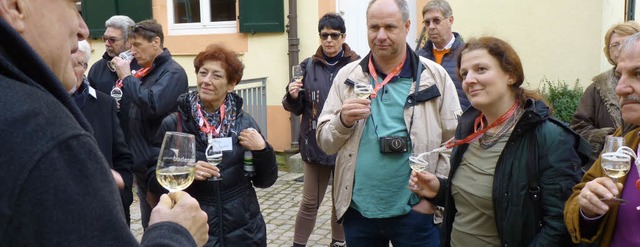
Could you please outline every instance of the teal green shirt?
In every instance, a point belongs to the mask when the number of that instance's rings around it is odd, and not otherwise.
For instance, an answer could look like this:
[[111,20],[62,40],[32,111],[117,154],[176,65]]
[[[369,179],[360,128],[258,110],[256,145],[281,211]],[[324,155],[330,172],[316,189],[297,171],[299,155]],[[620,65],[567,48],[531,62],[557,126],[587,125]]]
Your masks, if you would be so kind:
[[411,210],[411,206],[419,202],[419,198],[408,189],[408,181],[411,171],[408,158],[411,153],[410,147],[406,153],[380,153],[378,137],[389,136],[409,136],[404,119],[404,105],[412,83],[412,78],[399,78],[389,83],[378,92],[377,98],[372,99],[371,114],[367,120],[359,145],[356,164],[354,184],[351,207],[357,210],[364,216],[368,218],[387,218],[406,214]]

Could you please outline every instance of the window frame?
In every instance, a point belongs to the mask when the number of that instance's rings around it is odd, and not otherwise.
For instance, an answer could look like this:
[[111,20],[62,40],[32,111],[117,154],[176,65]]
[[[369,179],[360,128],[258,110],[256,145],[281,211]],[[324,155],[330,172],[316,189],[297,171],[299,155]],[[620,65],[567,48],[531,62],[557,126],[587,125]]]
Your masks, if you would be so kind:
[[201,21],[198,23],[175,23],[174,9],[173,0],[166,0],[167,8],[167,24],[168,35],[190,35],[213,34],[223,34],[238,33],[238,28],[237,11],[238,7],[236,4],[236,20],[232,21],[223,21],[211,22],[211,10],[210,1],[206,0],[199,0],[200,6]]

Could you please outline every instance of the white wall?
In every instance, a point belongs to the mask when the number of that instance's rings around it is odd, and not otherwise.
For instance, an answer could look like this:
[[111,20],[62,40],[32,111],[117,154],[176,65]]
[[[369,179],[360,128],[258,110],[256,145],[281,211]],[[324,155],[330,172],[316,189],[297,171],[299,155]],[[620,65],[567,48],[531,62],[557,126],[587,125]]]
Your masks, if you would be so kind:
[[[347,29],[347,37],[346,41],[352,49],[356,51],[359,55],[364,56],[368,53],[370,49],[368,45],[366,21],[366,10],[369,1],[355,0],[336,0],[336,8],[338,13],[340,13],[345,20],[345,24]],[[416,0],[407,0],[408,4],[410,7],[410,16],[411,24],[409,34],[407,37],[407,42],[413,50],[416,45],[416,34],[422,19],[421,16],[417,21],[416,16],[416,9],[411,6],[416,6]]]

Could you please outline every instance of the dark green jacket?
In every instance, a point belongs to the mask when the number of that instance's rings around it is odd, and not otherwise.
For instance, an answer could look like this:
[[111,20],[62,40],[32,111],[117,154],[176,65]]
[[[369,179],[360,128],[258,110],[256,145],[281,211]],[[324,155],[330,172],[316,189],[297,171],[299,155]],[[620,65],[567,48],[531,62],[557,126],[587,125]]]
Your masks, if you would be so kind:
[[[571,189],[580,179],[575,171],[581,163],[581,159],[574,148],[576,141],[581,139],[575,133],[553,121],[549,121],[549,109],[544,103],[530,99],[525,102],[525,112],[514,128],[508,142],[498,160],[495,171],[493,185],[493,202],[495,219],[502,246],[566,246],[570,239],[563,220],[564,202],[571,193]],[[445,205],[445,213],[444,226],[445,234],[442,242],[444,246],[450,246],[451,228],[457,211],[450,189],[452,178],[456,175],[456,171],[468,146],[466,143],[453,149],[451,157],[451,167],[449,178],[441,180],[441,186],[438,195],[434,200],[436,204]],[[538,230],[534,214],[534,207],[531,197],[527,189],[527,160],[529,140],[534,134],[537,139],[538,169],[539,184],[542,192],[541,204],[542,208],[542,227]],[[456,139],[461,139],[472,133],[474,120],[481,113],[471,106],[461,117],[455,134]]]

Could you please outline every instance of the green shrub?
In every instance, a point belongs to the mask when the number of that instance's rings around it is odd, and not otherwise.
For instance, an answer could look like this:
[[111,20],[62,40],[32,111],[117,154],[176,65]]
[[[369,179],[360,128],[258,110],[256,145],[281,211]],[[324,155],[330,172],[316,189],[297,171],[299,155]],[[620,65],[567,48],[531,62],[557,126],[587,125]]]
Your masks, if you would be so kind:
[[571,89],[564,81],[553,82],[544,77],[540,82],[543,84],[542,91],[543,96],[551,106],[553,109],[552,116],[566,123],[570,123],[577,107],[583,94],[583,90],[579,85],[579,79],[576,79],[575,83]]

